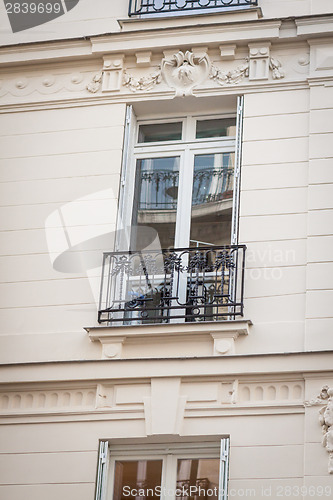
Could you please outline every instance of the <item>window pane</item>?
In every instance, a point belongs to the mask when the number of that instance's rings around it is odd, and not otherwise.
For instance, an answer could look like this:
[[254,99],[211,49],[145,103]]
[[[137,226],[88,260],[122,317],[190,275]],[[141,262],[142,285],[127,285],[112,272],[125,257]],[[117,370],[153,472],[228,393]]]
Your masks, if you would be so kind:
[[161,158],[142,159],[137,161],[136,178],[133,210],[131,248],[134,250],[139,250],[147,247],[150,242],[141,241],[145,231],[140,232],[140,226],[148,226],[155,229],[159,237],[161,248],[174,247],[174,245],[179,175],[179,157],[167,157]]
[[199,246],[222,245],[230,244],[233,191],[234,153],[218,153],[216,154],[210,154],[196,155],[194,162],[194,170],[192,196],[191,224],[190,239],[190,246]]
[[[115,464],[114,491],[113,496],[113,500],[137,499],[139,497],[143,498],[147,497],[152,498],[160,498],[156,491],[156,486],[161,486],[162,468],[162,460],[140,460],[138,461],[116,461]],[[141,492],[136,492],[132,490],[140,490],[140,489],[144,490],[144,494],[140,494]]]
[[177,486],[182,494],[177,498],[189,500],[201,500],[206,499],[217,500],[218,496],[219,478],[219,458],[213,459],[179,459],[177,462]]
[[230,136],[234,137],[236,134],[236,118],[225,118],[223,119],[201,120],[197,120],[196,135],[196,139],[206,138],[223,137]]
[[167,123],[159,124],[139,125],[139,132],[138,143],[156,142],[182,140],[182,122],[177,123]]

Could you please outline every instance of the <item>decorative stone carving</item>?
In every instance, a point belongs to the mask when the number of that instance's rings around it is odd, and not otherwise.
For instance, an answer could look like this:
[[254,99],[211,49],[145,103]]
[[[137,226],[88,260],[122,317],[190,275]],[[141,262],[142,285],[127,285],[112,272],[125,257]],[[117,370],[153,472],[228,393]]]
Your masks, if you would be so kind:
[[328,470],[329,474],[333,474],[333,389],[326,385],[322,389],[319,395],[315,398],[309,401],[305,401],[305,406],[311,406],[324,405],[319,411],[319,422],[322,427],[323,436],[322,443],[326,449],[329,454]]
[[273,79],[281,79],[285,77],[285,73],[281,70],[282,66],[281,62],[271,57],[269,61],[269,67],[271,70]]
[[159,69],[154,73],[153,73],[147,77],[142,77],[138,79],[127,73],[125,69],[123,79],[123,85],[129,88],[132,92],[141,91],[148,91],[152,89],[157,84],[161,83],[162,79],[161,70]]
[[149,67],[151,65],[152,53],[151,51],[145,51],[143,52],[139,52],[135,53],[137,66],[145,67]]
[[92,93],[97,93],[102,86],[102,92],[119,91],[121,86],[123,70],[124,54],[112,54],[114,55],[104,56],[104,62],[102,70],[94,76],[92,80],[86,87],[87,90]]
[[265,43],[257,43],[249,44],[249,77],[250,81],[257,80],[268,80],[270,71],[272,72],[272,78],[277,80],[285,77],[285,75],[281,68],[282,68],[281,62],[271,57],[270,52],[271,42],[267,42]]
[[269,78],[270,60],[270,42],[258,44],[258,43],[249,44],[249,80],[266,80]]
[[122,79],[123,70],[124,54],[116,54],[104,57],[103,73],[102,82],[102,92],[112,91],[116,91],[120,90]]
[[223,60],[235,60],[236,46],[235,44],[229,44],[227,45],[223,45],[219,46],[221,58]]
[[27,78],[23,78],[19,80],[15,83],[16,88],[21,89],[23,89],[27,87],[28,83],[29,83]]
[[333,474],[333,388],[327,388],[323,388],[323,389],[327,395],[327,400],[325,397],[326,404],[319,412],[319,421],[322,427],[323,437],[322,443],[325,448],[329,454],[328,470],[329,474]]
[[211,65],[207,54],[199,56],[189,51],[184,52],[180,51],[169,58],[165,58],[162,60],[161,71],[162,75],[168,86],[176,90],[176,95],[181,95],[183,96],[192,94],[193,88],[200,85],[208,77]]
[[234,70],[226,72],[217,68],[212,64],[211,69],[209,77],[221,86],[226,85],[237,84],[241,82],[245,77],[249,76],[249,64],[247,60],[245,63]]
[[86,87],[89,92],[94,93],[98,92],[102,84],[103,75],[103,71],[101,71],[95,75],[90,83]]

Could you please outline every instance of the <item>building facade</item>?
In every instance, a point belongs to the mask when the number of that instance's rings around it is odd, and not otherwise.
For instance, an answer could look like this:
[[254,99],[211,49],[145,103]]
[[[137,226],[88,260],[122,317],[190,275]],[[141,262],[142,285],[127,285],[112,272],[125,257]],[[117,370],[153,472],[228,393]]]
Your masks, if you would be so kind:
[[332,331],[333,95],[333,7],[330,0],[209,0],[205,2],[104,0],[95,3],[83,0],[65,15],[36,28],[12,34],[3,7],[0,57],[1,189],[1,267],[0,498],[4,500],[57,499],[103,500],[158,497],[160,487],[162,500],[213,498],[333,498],[333,342]]

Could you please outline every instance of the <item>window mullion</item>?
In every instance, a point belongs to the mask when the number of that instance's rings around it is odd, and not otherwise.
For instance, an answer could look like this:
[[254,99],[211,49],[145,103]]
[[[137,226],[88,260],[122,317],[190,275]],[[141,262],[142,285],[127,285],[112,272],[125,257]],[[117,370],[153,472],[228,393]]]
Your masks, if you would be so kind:
[[171,454],[167,454],[165,459],[162,477],[162,489],[161,500],[174,500],[174,496],[171,494],[176,491],[177,469],[177,460],[175,456]]
[[176,221],[176,231],[175,246],[179,248],[188,247],[189,245],[190,230],[192,197],[193,175],[193,168],[194,156],[188,148],[185,148],[184,154],[182,155],[180,169],[177,218]]

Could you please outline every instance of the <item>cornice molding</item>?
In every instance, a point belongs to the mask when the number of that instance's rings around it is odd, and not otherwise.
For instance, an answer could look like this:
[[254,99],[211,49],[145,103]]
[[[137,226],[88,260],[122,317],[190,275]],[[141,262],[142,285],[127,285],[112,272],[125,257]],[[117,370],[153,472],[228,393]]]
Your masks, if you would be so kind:
[[222,358],[218,357],[187,358],[131,359],[125,360],[117,359],[47,362],[20,363],[0,365],[2,385],[10,385],[26,383],[57,383],[69,381],[74,382],[94,380],[132,379],[134,372],[136,378],[154,377],[181,376],[195,377],[206,376],[220,376],[223,371],[223,376],[264,377],[273,375],[293,377],[301,374],[326,378],[333,375],[333,351],[304,352],[238,355],[227,355]]

